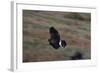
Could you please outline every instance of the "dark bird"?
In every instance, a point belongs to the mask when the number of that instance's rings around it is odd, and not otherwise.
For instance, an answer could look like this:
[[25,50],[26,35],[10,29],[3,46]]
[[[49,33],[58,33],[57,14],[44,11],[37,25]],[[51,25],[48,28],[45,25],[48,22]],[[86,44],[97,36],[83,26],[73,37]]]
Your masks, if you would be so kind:
[[76,52],[72,57],[71,55],[71,60],[78,60],[83,59],[83,57],[82,53],[78,52]]
[[48,39],[49,43],[53,48],[58,49],[60,47],[61,47],[65,48],[66,46],[67,45],[65,40],[60,40],[60,35],[58,31],[53,27],[50,27],[49,31],[50,35],[50,39]]

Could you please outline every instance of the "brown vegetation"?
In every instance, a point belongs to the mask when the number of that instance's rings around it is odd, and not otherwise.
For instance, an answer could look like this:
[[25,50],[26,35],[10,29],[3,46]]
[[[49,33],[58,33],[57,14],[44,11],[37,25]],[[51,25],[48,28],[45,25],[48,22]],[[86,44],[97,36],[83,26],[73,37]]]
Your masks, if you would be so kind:
[[[23,13],[23,62],[31,62],[48,61],[66,60],[70,60],[70,56],[77,52],[77,51],[82,53],[85,60],[86,59],[90,59],[91,57],[91,40],[90,29],[91,15],[88,13],[80,13],[62,12],[58,12],[42,11],[38,11],[24,10]],[[60,48],[57,50],[56,50],[49,45],[48,40],[50,36],[49,33],[49,29],[52,25],[53,26],[58,30],[60,34],[62,39],[66,40],[67,44],[67,47],[65,48]]]

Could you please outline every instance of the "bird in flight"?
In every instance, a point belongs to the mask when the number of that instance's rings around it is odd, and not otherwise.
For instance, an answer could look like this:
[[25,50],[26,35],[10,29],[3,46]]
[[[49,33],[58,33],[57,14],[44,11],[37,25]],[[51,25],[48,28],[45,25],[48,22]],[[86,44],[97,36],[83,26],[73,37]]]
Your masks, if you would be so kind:
[[60,38],[60,34],[59,33],[54,27],[50,27],[49,29],[50,37],[48,40],[49,44],[55,49],[58,49],[60,47],[65,48],[66,46],[67,45],[65,40],[61,40]]

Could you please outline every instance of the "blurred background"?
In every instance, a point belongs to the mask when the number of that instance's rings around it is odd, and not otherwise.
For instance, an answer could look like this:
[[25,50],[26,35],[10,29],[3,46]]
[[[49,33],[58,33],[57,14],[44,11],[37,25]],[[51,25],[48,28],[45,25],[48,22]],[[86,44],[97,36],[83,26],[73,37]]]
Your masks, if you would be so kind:
[[[41,11],[27,10],[23,10],[23,62],[31,62],[48,61],[56,61],[67,60],[71,60],[71,56],[72,58],[75,54],[77,52],[81,53],[82,57],[82,60],[89,59],[91,58],[91,25],[91,15],[90,13],[86,13],[70,12],[65,12],[47,11]],[[53,47],[49,45],[48,39],[50,38],[49,32],[49,28],[52,26],[55,27],[58,31],[59,33],[61,38],[67,42],[67,47],[65,48],[54,49]]]

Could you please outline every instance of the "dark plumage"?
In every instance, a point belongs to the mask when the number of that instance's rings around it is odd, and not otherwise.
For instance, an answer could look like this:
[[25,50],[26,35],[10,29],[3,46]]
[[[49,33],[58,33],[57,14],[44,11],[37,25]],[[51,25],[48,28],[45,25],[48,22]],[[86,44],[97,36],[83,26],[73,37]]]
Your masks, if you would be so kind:
[[71,55],[71,60],[78,60],[83,59],[83,55],[79,52],[76,52],[72,57]]
[[[49,31],[50,35],[50,39],[48,39],[49,43],[53,48],[58,49],[60,46],[65,47],[66,45],[66,44],[65,40],[60,40],[60,36],[58,31],[53,27],[50,27]],[[61,41],[61,45],[60,43]]]

